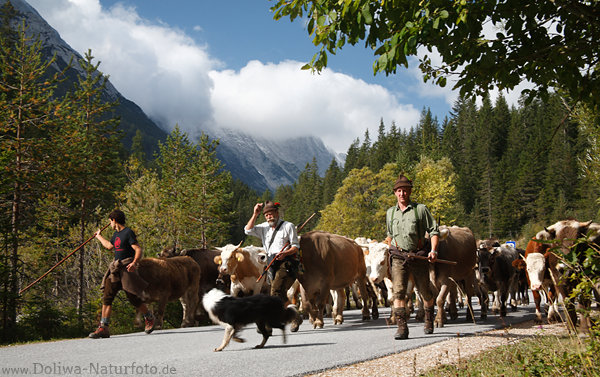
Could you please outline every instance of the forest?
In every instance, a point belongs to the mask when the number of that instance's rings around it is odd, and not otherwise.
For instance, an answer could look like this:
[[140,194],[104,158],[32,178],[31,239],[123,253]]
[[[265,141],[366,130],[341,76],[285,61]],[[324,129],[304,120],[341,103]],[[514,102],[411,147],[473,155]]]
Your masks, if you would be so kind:
[[[27,34],[27,26],[10,27],[8,10],[3,9],[0,45],[0,167],[4,173],[0,176],[0,258],[1,342],[83,336],[98,323],[101,294],[98,287],[112,256],[95,240],[82,247],[75,255],[26,292],[20,291],[108,223],[107,213],[118,207],[127,214],[127,225],[135,231],[146,257],[154,257],[166,246],[180,249],[222,246],[228,243],[258,243],[255,239],[244,240],[243,229],[255,203],[269,199],[282,203],[282,217],[298,225],[316,213],[303,231],[319,229],[354,238],[360,236],[378,239],[385,237],[385,210],[395,202],[391,187],[399,172],[414,180],[413,199],[428,206],[440,224],[468,226],[478,238],[495,237],[523,242],[544,226],[569,217],[583,221],[597,218],[600,202],[600,127],[595,113],[558,92],[510,106],[502,95],[493,102],[487,94],[478,102],[475,96],[460,95],[451,112],[441,122],[424,108],[418,125],[401,124],[401,120],[386,125],[380,120],[377,136],[367,131],[349,146],[343,167],[332,161],[324,176],[320,176],[315,162],[307,164],[293,185],[259,193],[231,177],[215,155],[219,143],[203,134],[195,141],[176,126],[154,156],[145,156],[138,137],[128,151],[122,146],[118,120],[111,111],[115,104],[102,99],[99,92],[107,82],[90,50],[80,62],[85,72],[64,96],[54,93],[61,76],[47,73],[54,60],[44,60],[40,42]],[[133,310],[123,297],[115,302],[112,332],[133,331]],[[178,305],[172,305],[165,321],[178,324]]]

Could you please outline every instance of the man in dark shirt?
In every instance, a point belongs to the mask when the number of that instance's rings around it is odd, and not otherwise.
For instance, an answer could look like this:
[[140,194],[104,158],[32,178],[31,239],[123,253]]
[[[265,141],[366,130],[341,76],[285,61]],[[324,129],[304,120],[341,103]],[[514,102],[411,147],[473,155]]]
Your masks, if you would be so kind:
[[[97,330],[89,334],[89,338],[107,338],[110,336],[109,329],[109,320],[112,308],[112,303],[118,292],[123,288],[122,279],[114,279],[113,276],[121,276],[124,274],[137,274],[138,263],[142,258],[143,255],[142,250],[137,241],[135,233],[129,228],[125,226],[125,214],[119,210],[114,210],[109,215],[110,225],[115,231],[110,241],[106,240],[100,233],[100,229],[96,233],[96,237],[106,249],[110,250],[114,249],[115,257],[103,282],[103,301],[100,324]],[[144,315],[145,321],[145,332],[149,334],[153,331],[154,325],[154,319],[152,313],[148,310],[147,306],[137,295],[125,290],[128,300]],[[115,270],[118,274],[114,274]],[[139,279],[139,275],[135,278]]]

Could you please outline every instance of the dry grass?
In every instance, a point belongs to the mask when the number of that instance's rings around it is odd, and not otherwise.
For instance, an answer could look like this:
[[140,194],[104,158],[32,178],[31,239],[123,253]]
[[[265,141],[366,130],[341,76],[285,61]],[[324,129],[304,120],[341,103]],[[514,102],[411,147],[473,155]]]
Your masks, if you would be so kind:
[[536,325],[533,321],[527,321],[505,329],[491,331],[465,337],[458,337],[423,347],[402,352],[376,359],[344,367],[326,371],[311,376],[324,377],[360,377],[374,375],[381,377],[388,376],[415,376],[440,366],[449,364],[458,365],[465,363],[467,359],[493,348],[510,344],[538,336],[559,335],[567,335],[567,330],[563,324]]

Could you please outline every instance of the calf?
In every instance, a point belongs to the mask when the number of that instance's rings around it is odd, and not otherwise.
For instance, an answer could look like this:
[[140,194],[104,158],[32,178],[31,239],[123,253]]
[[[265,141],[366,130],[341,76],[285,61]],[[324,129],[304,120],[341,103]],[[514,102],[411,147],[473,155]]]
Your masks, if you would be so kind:
[[[500,308],[500,317],[506,317],[506,303],[510,292],[516,290],[517,278],[517,272],[511,263],[518,258],[518,253],[515,248],[506,245],[487,247],[485,243],[480,243],[477,253],[480,283],[489,290],[494,291],[498,291],[497,299],[499,300]],[[513,310],[517,308],[511,303]]]
[[533,294],[536,311],[536,322],[541,323],[542,319],[540,290],[546,292],[548,313],[547,317],[548,323],[560,318],[558,312],[556,287],[551,277],[552,273],[551,270],[559,270],[559,259],[552,253],[547,250],[551,247],[547,244],[538,242],[533,239],[528,242],[525,252],[524,257],[513,261],[513,266],[526,274],[526,278]]
[[192,258],[185,256],[179,256],[166,259],[148,258],[144,258],[139,261],[139,267],[138,272],[141,278],[150,284],[144,290],[141,298],[147,303],[157,302],[158,306],[155,312],[155,328],[161,328],[165,309],[167,303],[179,298],[183,308],[183,320],[181,326],[186,327],[195,325],[194,314],[199,303],[198,299],[198,295],[200,275],[200,269],[198,265]]
[[[174,248],[164,248],[159,255],[160,258],[170,258],[176,256],[189,256],[200,266],[199,295],[199,303],[202,302],[203,296],[213,288],[218,288],[229,294],[230,288],[230,280],[229,275],[225,275],[219,276],[219,265],[215,263],[215,257],[220,256],[221,252],[215,249],[206,249],[202,248],[196,249],[186,249],[178,251]],[[203,321],[207,319],[207,315],[202,305],[197,305],[196,314],[196,320]]]

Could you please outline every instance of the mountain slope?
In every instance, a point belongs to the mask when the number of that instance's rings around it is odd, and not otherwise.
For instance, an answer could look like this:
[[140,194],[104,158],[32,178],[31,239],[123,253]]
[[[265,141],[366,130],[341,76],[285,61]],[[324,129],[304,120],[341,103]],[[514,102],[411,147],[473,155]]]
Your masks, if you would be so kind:
[[[321,175],[336,156],[317,137],[304,137],[275,141],[255,137],[232,130],[218,129],[203,131],[212,138],[220,138],[220,143],[217,152],[217,156],[234,177],[240,180],[260,193],[266,189],[273,191],[280,185],[290,185],[296,180],[300,172],[315,158]],[[77,81],[77,76],[85,74],[77,62],[83,58],[64,41],[56,31],[24,0],[9,0],[20,15],[25,18],[28,28],[28,32],[40,38],[44,56],[49,59],[56,54],[56,61],[52,68],[59,71],[65,68],[72,59],[72,66],[67,72],[67,78],[57,90],[57,95],[62,95],[72,87],[72,83]],[[147,116],[139,106],[122,96],[116,88],[109,81],[103,94],[103,99],[110,101],[118,100],[119,104],[114,111],[121,120],[119,128],[124,132],[123,144],[129,150],[131,141],[137,130],[142,132],[144,149],[148,158],[152,158],[159,141],[164,141],[172,125],[159,125]],[[7,0],[0,0],[1,5]]]

